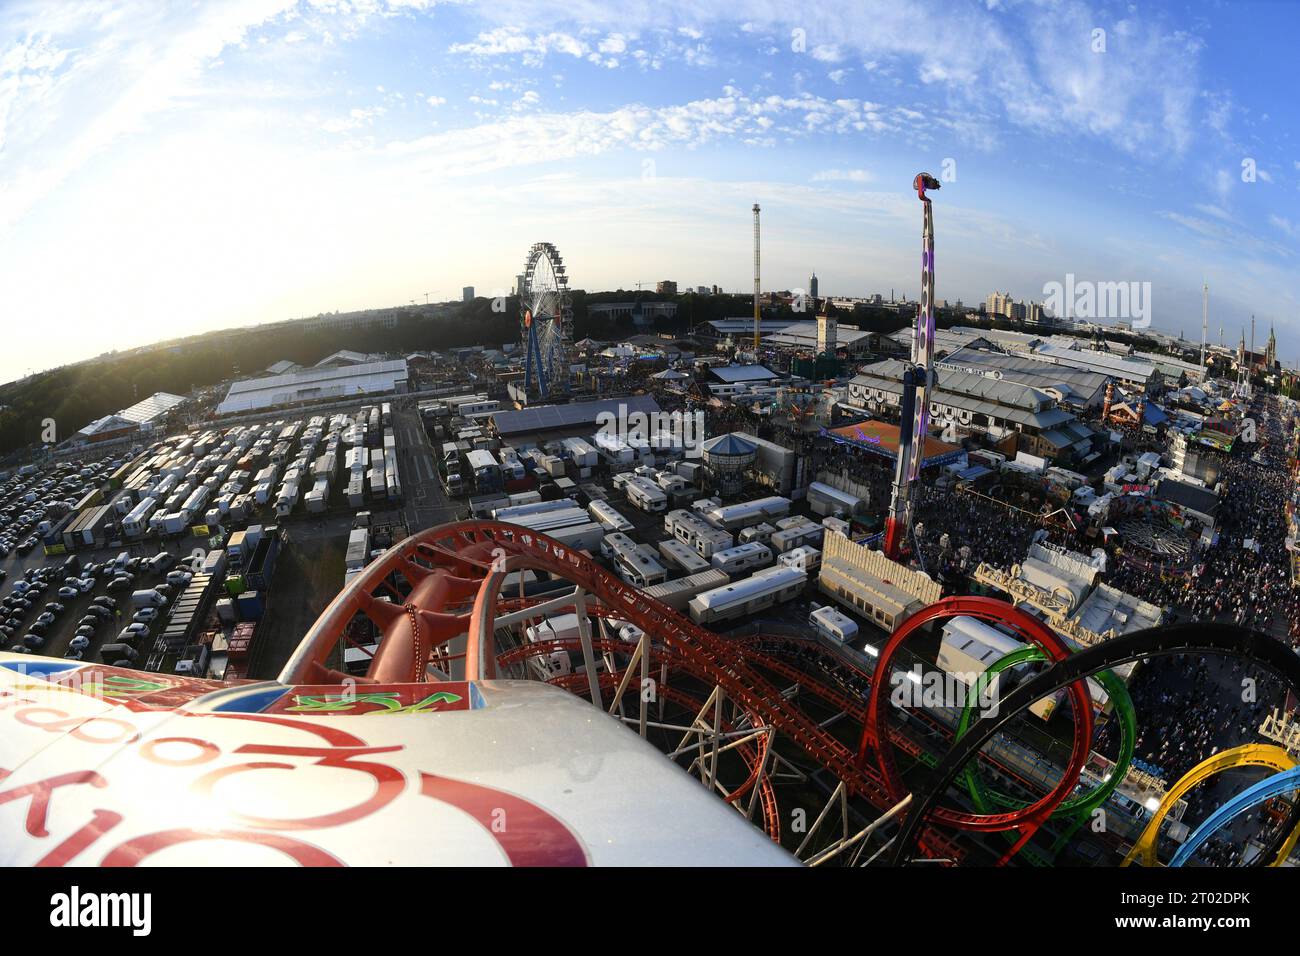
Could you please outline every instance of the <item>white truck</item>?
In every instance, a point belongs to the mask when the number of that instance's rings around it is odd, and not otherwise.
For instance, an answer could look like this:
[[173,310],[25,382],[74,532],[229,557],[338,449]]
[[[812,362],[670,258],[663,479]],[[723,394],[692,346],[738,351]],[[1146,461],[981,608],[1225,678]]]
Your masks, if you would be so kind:
[[154,607],[161,607],[166,605],[167,599],[162,593],[155,589],[136,590],[132,594],[131,600],[133,608]]

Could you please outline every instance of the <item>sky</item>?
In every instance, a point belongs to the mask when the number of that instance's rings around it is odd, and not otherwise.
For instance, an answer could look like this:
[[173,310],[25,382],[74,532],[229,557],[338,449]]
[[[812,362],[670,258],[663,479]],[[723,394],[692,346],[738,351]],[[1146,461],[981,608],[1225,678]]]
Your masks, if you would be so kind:
[[0,381],[107,351],[198,332],[317,314],[458,297],[465,284],[488,296],[510,289],[532,243],[549,240],[563,252],[573,287],[600,290],[657,282],[752,289],[751,204],[761,203],[764,289],[803,289],[815,269],[822,295],[919,294],[920,207],[910,182],[923,169],[942,180],[934,201],[937,298],[977,303],[995,289],[1039,301],[1048,282],[1149,282],[1152,325],[1200,338],[1203,281],[1209,284],[1210,340],[1235,344],[1254,314],[1259,349],[1275,324],[1283,361],[1300,361],[1300,147],[1293,61],[1300,7],[1288,3],[880,2],[792,3],[775,0],[488,0],[225,0],[197,3],[4,0],[0,15]]

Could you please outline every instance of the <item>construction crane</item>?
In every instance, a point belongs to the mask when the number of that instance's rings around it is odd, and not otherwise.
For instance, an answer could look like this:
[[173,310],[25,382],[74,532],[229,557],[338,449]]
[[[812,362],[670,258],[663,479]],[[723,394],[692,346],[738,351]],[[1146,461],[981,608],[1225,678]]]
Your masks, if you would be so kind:
[[934,384],[933,358],[935,335],[934,296],[934,235],[931,202],[925,191],[940,189],[940,182],[929,173],[923,172],[914,177],[913,185],[923,206],[922,257],[922,280],[920,301],[913,333],[911,363],[904,372],[899,431],[899,445],[889,513],[886,522],[883,550],[887,557],[896,560],[900,554],[904,534],[911,526],[913,507],[912,489],[921,470],[929,419],[929,396]]

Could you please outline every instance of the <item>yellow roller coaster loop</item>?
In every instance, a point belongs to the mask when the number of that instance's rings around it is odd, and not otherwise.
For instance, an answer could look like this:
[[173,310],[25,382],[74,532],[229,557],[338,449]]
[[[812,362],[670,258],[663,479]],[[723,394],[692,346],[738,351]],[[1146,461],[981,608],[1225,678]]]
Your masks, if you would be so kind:
[[[1165,794],[1151,820],[1120,865],[1128,866],[1136,861],[1145,866],[1157,866],[1157,840],[1162,822],[1167,814],[1186,793],[1208,778],[1228,769],[1241,766],[1260,766],[1276,771],[1286,770],[1296,765],[1297,760],[1280,747],[1263,744],[1246,744],[1213,755],[1191,769]],[[1278,866],[1287,858],[1300,836],[1300,825],[1291,834],[1270,866]]]

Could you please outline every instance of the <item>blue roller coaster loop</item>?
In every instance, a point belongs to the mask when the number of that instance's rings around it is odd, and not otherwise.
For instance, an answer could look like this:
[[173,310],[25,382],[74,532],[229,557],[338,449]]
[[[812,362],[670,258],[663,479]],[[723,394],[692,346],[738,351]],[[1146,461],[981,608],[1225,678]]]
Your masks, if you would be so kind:
[[1174,855],[1169,865],[1173,867],[1183,866],[1212,835],[1257,806],[1269,800],[1300,789],[1300,765],[1274,774],[1257,783],[1221,805],[1204,821],[1196,829]]

